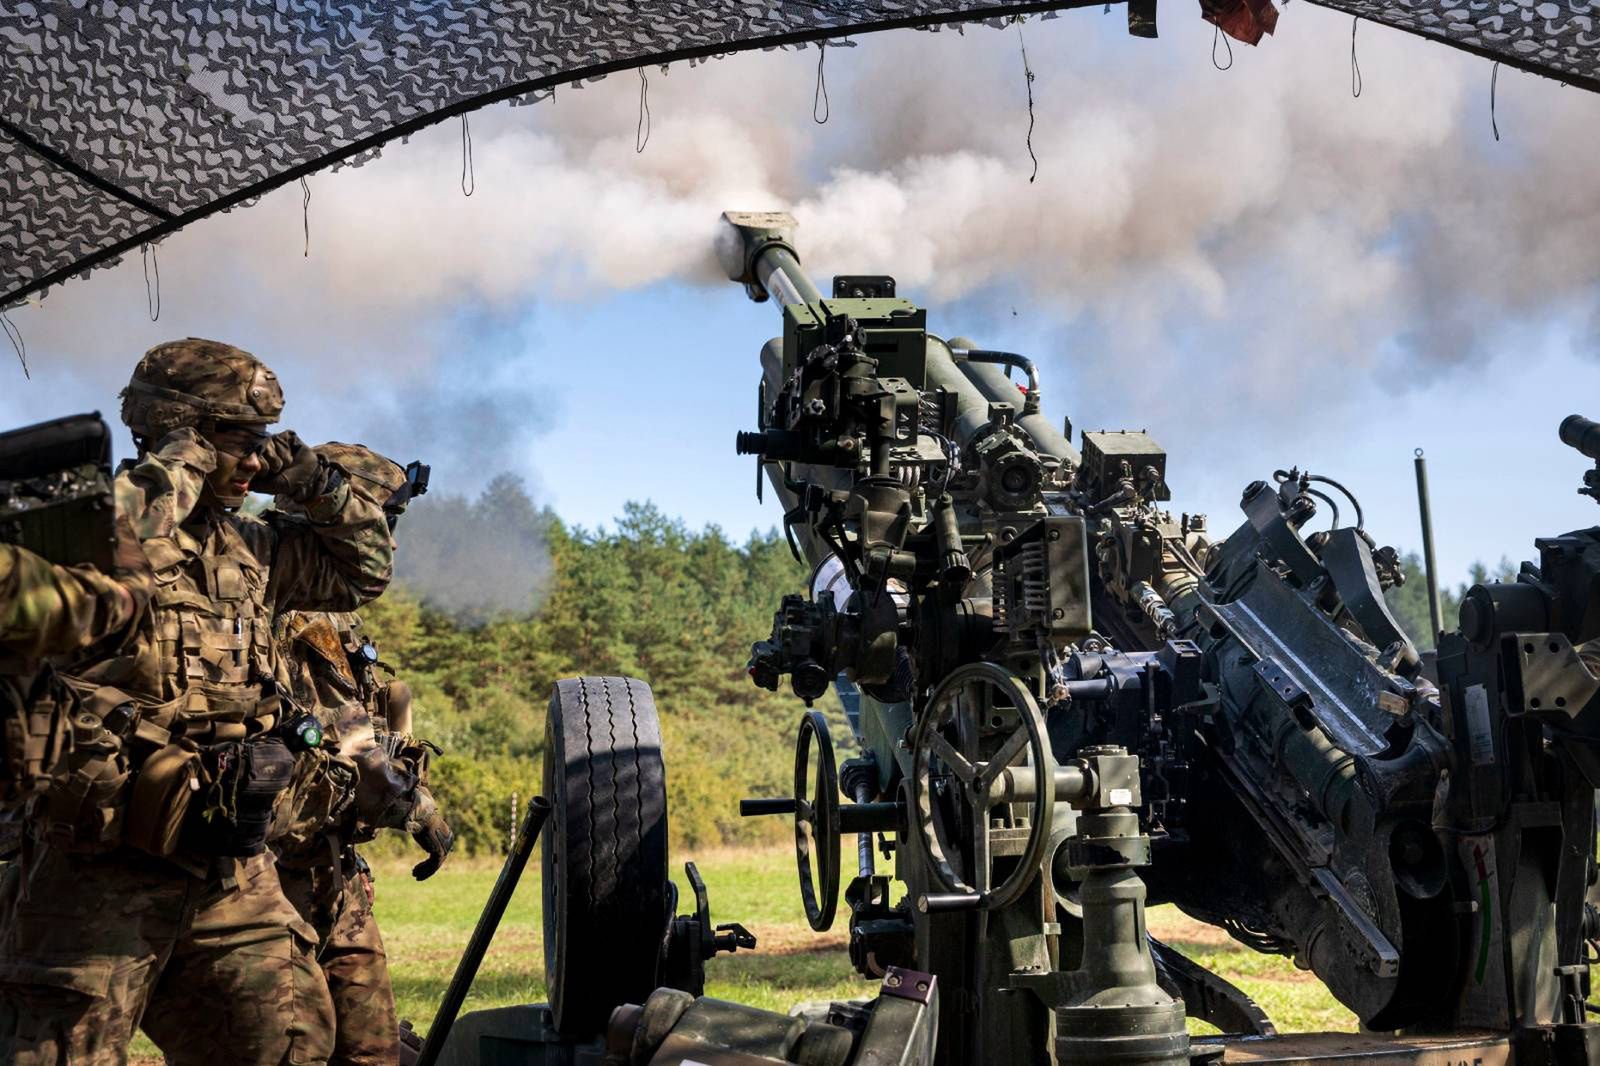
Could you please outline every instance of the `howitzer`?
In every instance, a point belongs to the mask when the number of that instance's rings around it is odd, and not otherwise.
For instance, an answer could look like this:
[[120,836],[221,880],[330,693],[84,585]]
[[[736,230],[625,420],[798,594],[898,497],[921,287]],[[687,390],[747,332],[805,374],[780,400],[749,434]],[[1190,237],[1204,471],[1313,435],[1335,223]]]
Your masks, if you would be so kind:
[[[1596,660],[1586,645],[1600,635],[1600,529],[1540,542],[1542,559],[1513,585],[1472,589],[1457,632],[1441,640],[1437,686],[1383,598],[1403,577],[1393,550],[1376,545],[1356,496],[1330,477],[1289,468],[1244,489],[1239,527],[1213,542],[1203,516],[1172,512],[1165,452],[1144,432],[1061,433],[1043,416],[1039,369],[1026,357],[927,332],[925,315],[880,274],[836,277],[827,296],[803,273],[787,215],[727,213],[717,251],[729,278],[778,305],[783,333],[762,347],[757,425],[736,438],[778,499],[792,550],[814,570],[807,591],[785,597],[748,664],[756,685],[789,688],[808,705],[797,735],[793,796],[746,800],[741,813],[793,818],[803,912],[817,931],[835,922],[842,883],[851,962],[878,994],[772,1014],[698,996],[699,964],[670,957],[703,938],[676,934],[664,853],[627,817],[614,841],[562,816],[563,779],[570,809],[666,814],[654,720],[627,749],[572,753],[572,745],[615,736],[615,701],[554,702],[549,791],[558,803],[547,853],[546,947],[554,1010],[535,1019],[543,1049],[568,1040],[571,1062],[864,1064],[1292,1062],[1600,1062],[1586,1015],[1587,944],[1598,928],[1583,892],[1593,878]],[[1265,1013],[1236,988],[1148,935],[1143,911],[1150,900],[1170,902],[1257,950],[1292,956],[1360,1017],[1365,1034],[1277,1036]],[[645,895],[625,907],[585,877],[614,846]],[[862,754],[836,764],[826,716],[808,707],[834,688]],[[1593,456],[1600,430],[1569,420],[1562,435]],[[1224,1035],[1192,1043],[1185,1016],[1211,1023]],[[841,837],[856,839],[854,876],[841,869]],[[619,942],[612,922],[659,930]]]
[[[1440,894],[1443,871],[1429,827],[1430,805],[1448,747],[1420,713],[1397,729],[1432,688],[1419,681],[1419,658],[1384,605],[1382,590],[1399,569],[1356,525],[1301,535],[1332,482],[1293,470],[1245,492],[1246,523],[1221,545],[1209,542],[1203,517],[1170,513],[1165,454],[1146,433],[1083,433],[1081,453],[1041,417],[1037,368],[1024,358],[926,334],[922,312],[901,301],[836,293],[826,299],[802,276],[784,219],[727,215],[737,239],[724,242],[724,265],[734,280],[762,286],[783,304],[784,337],[763,349],[762,427],[738,440],[763,463],[817,578],[810,599],[786,599],[770,639],[754,646],[751,676],[771,688],[786,673],[798,696],[816,698],[822,678],[843,670],[862,690],[861,737],[880,789],[857,800],[890,800],[905,781],[911,848],[895,850],[911,937],[887,924],[881,892],[846,893],[879,902],[851,916],[853,939],[893,936],[928,952],[903,961],[930,969],[978,1009],[948,1008],[941,1029],[949,1062],[1005,1051],[1024,1061],[1085,1055],[1094,1042],[1147,1041],[1150,1060],[1184,1056],[1181,1015],[1151,1034],[1152,1003],[1112,1024],[1102,1009],[1089,1028],[1035,972],[1065,974],[1080,945],[1104,935],[1100,917],[1079,916],[1084,871],[1073,818],[1048,787],[1087,752],[1117,749],[1139,759],[1138,822],[1124,826],[1128,867],[1144,866],[1153,891],[1258,948],[1294,954],[1368,1021],[1393,1030],[1411,1021],[1434,981],[1403,967],[1399,944],[1452,907]],[[1229,1003],[1236,1018],[1250,1015],[1242,996],[1209,981],[1186,1000]],[[1153,974],[1121,973],[1101,994],[1127,984],[1155,985]],[[1000,368],[1010,364],[1028,373],[1020,390]],[[1147,945],[1096,948],[1138,956]],[[998,781],[1032,785],[996,794]],[[860,943],[857,957],[886,956]]]

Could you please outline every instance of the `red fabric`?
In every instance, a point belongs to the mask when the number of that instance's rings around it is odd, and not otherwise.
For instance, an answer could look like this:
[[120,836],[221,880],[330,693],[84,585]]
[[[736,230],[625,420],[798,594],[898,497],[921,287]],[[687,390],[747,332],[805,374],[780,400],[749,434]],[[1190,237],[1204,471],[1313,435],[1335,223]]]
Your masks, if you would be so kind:
[[1232,38],[1250,45],[1257,45],[1264,34],[1270,34],[1274,32],[1279,13],[1270,0],[1201,0],[1202,18],[1216,25]]

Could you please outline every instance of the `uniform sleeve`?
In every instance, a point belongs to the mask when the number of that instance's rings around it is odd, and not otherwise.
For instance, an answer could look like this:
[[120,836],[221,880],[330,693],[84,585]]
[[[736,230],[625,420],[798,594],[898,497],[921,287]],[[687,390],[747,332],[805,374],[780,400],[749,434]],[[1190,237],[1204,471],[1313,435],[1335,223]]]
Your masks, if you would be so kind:
[[[0,646],[28,658],[70,654],[125,631],[135,617],[138,601],[148,596],[147,578],[131,571],[124,580],[115,579],[89,567],[61,567],[17,546],[0,545]],[[119,524],[125,522],[139,541],[171,534],[196,505],[208,474],[215,466],[215,451],[191,429],[180,429],[164,438],[155,450],[116,477],[114,492]]]
[[277,536],[272,559],[269,597],[276,610],[350,611],[378,597],[387,588],[392,574],[394,545],[382,507],[364,494],[353,491],[342,478],[337,485],[307,505],[304,517],[272,511],[264,517]]
[[135,618],[135,600],[121,583],[88,567],[61,567],[21,547],[0,544],[0,647],[29,659],[76,652],[124,630]]
[[216,467],[216,452],[194,429],[185,427],[168,434],[135,465],[118,474],[115,484],[116,504],[119,514],[128,517],[139,541],[172,536],[197,505],[207,477]]

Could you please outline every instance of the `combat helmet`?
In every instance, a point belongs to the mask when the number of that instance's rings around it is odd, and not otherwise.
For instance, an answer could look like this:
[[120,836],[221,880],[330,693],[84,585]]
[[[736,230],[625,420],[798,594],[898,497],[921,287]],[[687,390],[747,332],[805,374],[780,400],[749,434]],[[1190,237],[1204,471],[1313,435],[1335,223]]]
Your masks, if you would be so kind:
[[134,369],[128,386],[122,393],[122,420],[133,431],[136,441],[156,441],[178,427],[216,423],[239,423],[263,426],[278,420],[283,406],[283,394],[275,374],[251,353],[221,342],[199,338],[189,338],[162,343],[148,350]]

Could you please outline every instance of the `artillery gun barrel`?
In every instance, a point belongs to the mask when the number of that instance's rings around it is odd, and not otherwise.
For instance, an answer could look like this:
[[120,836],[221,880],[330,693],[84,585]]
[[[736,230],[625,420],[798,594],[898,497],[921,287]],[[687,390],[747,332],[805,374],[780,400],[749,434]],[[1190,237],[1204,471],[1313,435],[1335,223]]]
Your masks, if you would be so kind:
[[781,212],[730,212],[723,213],[715,244],[719,262],[730,279],[744,285],[748,296],[754,301],[763,302],[771,297],[780,305],[800,303],[815,304],[823,298],[802,269],[792,241],[792,232],[796,225],[792,216]]
[[756,279],[779,304],[814,303],[822,300],[822,295],[806,274],[793,250],[781,243],[773,243],[762,249],[755,261]]
[[[804,271],[793,244],[794,218],[781,212],[724,212],[715,245],[719,261],[730,279],[743,285],[749,298],[760,303],[772,298],[781,305],[799,303],[817,305],[827,299]],[[965,447],[988,422],[990,398],[958,367],[947,344],[929,335],[927,342],[926,376],[928,388],[942,387],[957,398],[956,443]],[[784,358],[782,342],[769,342],[761,354],[768,396],[777,396]]]

